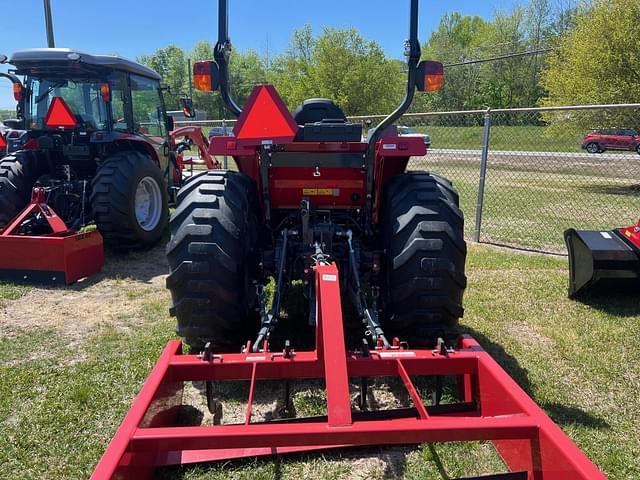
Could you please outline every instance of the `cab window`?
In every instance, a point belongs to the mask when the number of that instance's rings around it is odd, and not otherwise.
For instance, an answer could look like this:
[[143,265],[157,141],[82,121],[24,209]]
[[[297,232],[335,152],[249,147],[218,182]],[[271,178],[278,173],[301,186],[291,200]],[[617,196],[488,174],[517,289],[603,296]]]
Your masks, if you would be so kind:
[[126,115],[126,74],[119,72],[110,75],[109,82],[111,90],[111,101],[113,125],[113,130],[123,132],[128,132],[129,130]]
[[131,75],[130,79],[131,85],[131,93],[133,112],[133,122],[134,132],[149,136],[161,137],[165,137],[165,128],[162,110],[160,87],[159,81],[150,79],[135,75]]

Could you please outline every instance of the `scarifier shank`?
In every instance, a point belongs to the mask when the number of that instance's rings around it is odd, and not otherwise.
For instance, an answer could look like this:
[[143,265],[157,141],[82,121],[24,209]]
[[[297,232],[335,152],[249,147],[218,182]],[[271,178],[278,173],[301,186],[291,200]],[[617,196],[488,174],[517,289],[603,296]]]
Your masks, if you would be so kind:
[[[62,285],[70,284],[100,271],[104,263],[103,239],[98,231],[80,233],[69,230],[63,221],[45,202],[43,189],[37,187],[33,189],[31,202],[7,227],[0,232],[0,280],[19,282],[31,282]],[[20,235],[18,231],[23,222],[35,214],[42,215],[52,229],[50,234],[35,236]]]
[[[442,354],[438,351],[405,349],[401,347],[383,348],[368,352],[345,352],[340,299],[339,275],[335,263],[315,267],[317,314],[317,345],[315,351],[270,352],[266,351],[215,355],[205,361],[202,356],[182,354],[180,341],[170,341],[96,468],[91,478],[95,480],[151,478],[154,468],[171,465],[351,446],[449,441],[491,440],[513,474],[501,478],[538,480],[583,479],[601,479],[606,478],[573,443],[477,343],[469,336],[461,337],[458,350]],[[243,424],[212,426],[176,426],[176,418],[182,395],[183,381],[220,381],[243,380],[250,382],[246,420]],[[327,415],[309,418],[286,419],[268,422],[251,422],[251,403],[259,380],[299,380],[312,378],[325,379],[327,392]],[[396,376],[402,380],[414,404],[413,408],[385,411],[352,411],[349,389],[350,378]],[[458,404],[430,406],[424,405],[412,381],[413,376],[449,375],[457,377],[462,401]]]

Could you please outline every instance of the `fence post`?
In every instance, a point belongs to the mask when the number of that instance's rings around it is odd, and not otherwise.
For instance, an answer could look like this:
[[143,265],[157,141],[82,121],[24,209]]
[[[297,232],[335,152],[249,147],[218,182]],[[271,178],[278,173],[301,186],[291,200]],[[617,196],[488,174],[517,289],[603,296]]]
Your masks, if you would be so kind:
[[484,198],[485,182],[488,159],[490,132],[491,123],[490,108],[486,109],[484,116],[483,141],[481,159],[478,192],[476,210],[476,218],[473,239],[474,242],[480,242],[481,227]]
[[[226,120],[224,117],[222,120],[222,134],[223,136],[227,136],[226,127]],[[223,167],[225,170],[228,169],[228,158],[226,154],[225,154],[223,158]]]

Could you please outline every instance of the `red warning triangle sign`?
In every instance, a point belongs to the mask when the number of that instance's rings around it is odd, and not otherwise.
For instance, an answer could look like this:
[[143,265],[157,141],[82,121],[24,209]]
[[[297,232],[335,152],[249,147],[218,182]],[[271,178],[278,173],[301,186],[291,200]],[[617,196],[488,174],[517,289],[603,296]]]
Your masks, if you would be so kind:
[[7,143],[5,139],[1,133],[0,134],[0,149],[3,149],[7,147]]
[[77,123],[76,118],[68,106],[61,97],[54,97],[50,105],[47,113],[45,117],[45,124],[51,128],[65,128],[74,129]]
[[254,88],[233,130],[235,137],[245,145],[252,144],[261,144],[266,142],[279,143],[290,143],[295,136],[298,126],[273,86],[269,85],[261,85]]

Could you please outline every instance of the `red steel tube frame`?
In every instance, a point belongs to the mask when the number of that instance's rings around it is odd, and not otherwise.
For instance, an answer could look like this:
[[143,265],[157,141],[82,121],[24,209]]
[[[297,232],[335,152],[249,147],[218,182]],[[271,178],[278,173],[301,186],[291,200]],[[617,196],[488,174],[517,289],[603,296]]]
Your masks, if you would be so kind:
[[[510,472],[526,472],[528,480],[606,479],[602,473],[479,345],[474,339],[468,336],[461,337],[459,348],[446,354],[429,350],[411,350],[400,347],[372,351],[368,354],[345,351],[337,267],[332,264],[316,266],[317,328],[317,346],[315,351],[295,352],[289,356],[281,352],[240,353],[214,355],[209,362],[199,356],[182,354],[180,340],[169,342],[92,475],[93,480],[149,478],[156,467],[261,455],[362,445],[491,440]],[[327,415],[302,422],[251,423],[251,404],[256,381],[270,379],[292,379],[325,378],[327,393]],[[238,425],[194,426],[174,426],[176,407],[180,406],[183,381],[203,381],[250,380],[250,396],[245,423]],[[363,419],[352,412],[349,391],[349,378],[399,376],[414,403],[415,413],[405,418]],[[411,376],[449,375],[457,377],[463,401],[475,408],[448,413],[423,404],[412,382]]]

